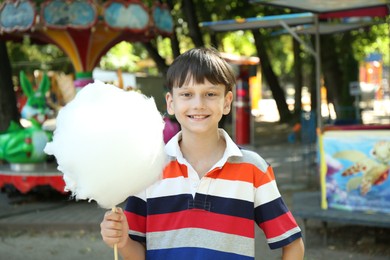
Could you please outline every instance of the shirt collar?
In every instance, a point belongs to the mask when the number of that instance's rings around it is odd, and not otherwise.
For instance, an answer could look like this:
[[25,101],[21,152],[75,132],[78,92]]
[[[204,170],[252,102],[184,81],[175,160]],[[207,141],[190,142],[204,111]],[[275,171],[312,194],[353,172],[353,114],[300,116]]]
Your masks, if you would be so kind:
[[[236,156],[243,156],[241,151],[239,148],[233,141],[225,130],[219,128],[219,132],[221,136],[225,139],[226,144],[226,148],[224,153],[222,157],[214,166],[215,167],[222,167],[228,159],[229,157]],[[182,133],[181,131],[178,133],[166,144],[165,149],[166,152],[169,156],[176,157],[179,163],[184,164],[188,163],[187,162],[183,156],[181,150],[180,151],[179,141],[180,141],[182,137]]]

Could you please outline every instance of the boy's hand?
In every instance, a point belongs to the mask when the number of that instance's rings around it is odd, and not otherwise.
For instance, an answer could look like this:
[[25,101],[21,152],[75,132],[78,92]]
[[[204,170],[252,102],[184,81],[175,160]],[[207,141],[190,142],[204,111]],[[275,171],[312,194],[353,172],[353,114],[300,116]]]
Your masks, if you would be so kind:
[[129,237],[128,236],[128,225],[126,217],[123,212],[122,208],[116,208],[115,212],[111,211],[107,211],[104,216],[103,220],[100,225],[101,229],[101,235],[103,240],[108,246],[113,247],[116,243],[119,250],[124,247],[128,241]]

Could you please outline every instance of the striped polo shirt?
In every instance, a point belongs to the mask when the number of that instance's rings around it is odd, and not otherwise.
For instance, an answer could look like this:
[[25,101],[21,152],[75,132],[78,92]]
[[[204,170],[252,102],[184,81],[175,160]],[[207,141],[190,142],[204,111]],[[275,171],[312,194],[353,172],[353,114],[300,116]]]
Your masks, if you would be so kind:
[[166,151],[171,159],[165,168],[161,179],[142,193],[128,198],[125,208],[125,212],[129,225],[129,234],[132,239],[146,244],[146,259],[184,259],[188,260],[193,259],[228,259],[254,259],[255,229],[255,222],[259,225],[266,237],[269,247],[273,249],[285,246],[301,236],[301,231],[293,217],[283,201],[277,187],[272,168],[256,153],[238,148],[225,131],[221,129],[220,133],[226,139],[226,149],[224,155],[209,171],[201,180],[198,175],[181,153],[178,142],[182,136],[179,132],[166,146]]

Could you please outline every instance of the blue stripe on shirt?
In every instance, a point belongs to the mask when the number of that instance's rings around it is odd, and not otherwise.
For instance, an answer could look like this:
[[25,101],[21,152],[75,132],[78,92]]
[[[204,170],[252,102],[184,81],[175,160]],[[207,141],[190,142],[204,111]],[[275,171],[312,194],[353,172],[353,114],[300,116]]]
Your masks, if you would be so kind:
[[271,250],[272,249],[277,249],[285,246],[289,244],[299,238],[302,237],[302,233],[300,232],[298,232],[285,239],[277,242],[271,243],[268,244]]
[[208,249],[202,248],[197,248],[191,247],[189,248],[178,248],[166,249],[152,250],[148,250],[146,255],[146,259],[151,260],[163,260],[161,259],[168,260],[176,260],[180,259],[193,260],[215,260],[219,259],[228,260],[252,260],[255,258],[236,254],[232,253],[224,252]]
[[191,199],[192,201],[192,195],[190,194],[180,194],[178,195],[153,198],[149,198],[148,201],[148,215],[158,214],[162,214],[176,212],[189,209],[188,208],[188,203]]
[[197,193],[196,196],[196,200],[200,202],[204,202],[204,204],[210,205],[210,211],[215,213],[244,218],[254,220],[254,206],[253,202],[250,202],[242,200],[222,197],[207,195]]
[[209,211],[216,213],[221,214],[232,216],[245,218],[253,220],[254,218],[254,206],[253,202],[244,201],[244,200],[226,198],[222,197],[207,195],[197,193],[194,200],[191,194],[183,194],[172,196],[168,196],[148,199],[148,215],[159,214],[163,214],[177,212],[193,208],[197,208]]
[[289,211],[282,198],[280,197],[267,203],[263,204],[259,206],[255,209],[256,221],[259,224],[269,220],[273,219],[286,213]]
[[146,243],[146,237],[139,236],[135,235],[129,235],[129,236],[131,239],[141,243]]
[[137,197],[133,196],[129,197],[128,196],[127,202],[125,206],[125,211],[131,212],[136,214],[142,216],[146,217],[146,202],[143,200]]

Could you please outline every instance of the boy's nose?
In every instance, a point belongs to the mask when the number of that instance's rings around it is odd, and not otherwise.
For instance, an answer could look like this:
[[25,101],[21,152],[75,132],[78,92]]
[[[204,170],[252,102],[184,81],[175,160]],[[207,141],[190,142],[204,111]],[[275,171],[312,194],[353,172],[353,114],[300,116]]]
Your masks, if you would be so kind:
[[203,97],[199,95],[195,97],[194,100],[194,104],[195,108],[199,109],[203,109],[205,105],[205,101]]

